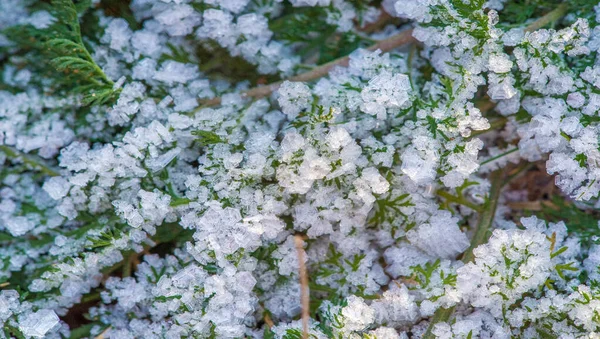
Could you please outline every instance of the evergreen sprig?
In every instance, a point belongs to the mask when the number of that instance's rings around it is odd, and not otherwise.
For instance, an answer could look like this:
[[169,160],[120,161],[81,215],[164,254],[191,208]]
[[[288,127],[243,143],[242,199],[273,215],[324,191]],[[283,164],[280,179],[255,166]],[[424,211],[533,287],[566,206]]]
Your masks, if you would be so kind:
[[83,101],[84,105],[104,104],[113,98],[119,92],[113,88],[114,84],[96,63],[84,43],[79,22],[79,14],[84,8],[89,7],[89,1],[81,2],[78,7],[70,0],[52,0],[52,12],[57,19],[57,23],[52,26],[50,31],[51,37],[46,43],[47,50],[53,55],[51,62],[58,70],[79,79],[82,85],[76,88],[76,92],[84,94]]

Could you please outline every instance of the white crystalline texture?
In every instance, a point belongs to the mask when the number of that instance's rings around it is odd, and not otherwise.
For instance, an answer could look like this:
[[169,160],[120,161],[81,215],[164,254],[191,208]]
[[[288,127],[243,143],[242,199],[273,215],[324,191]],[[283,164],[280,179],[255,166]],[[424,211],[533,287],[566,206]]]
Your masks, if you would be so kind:
[[170,60],[163,62],[161,69],[152,77],[156,80],[164,82],[168,84],[179,83],[186,83],[190,81],[199,77],[199,73],[196,65],[190,64],[185,64]]
[[333,127],[329,132],[326,138],[329,147],[333,150],[337,151],[341,148],[351,143],[353,140],[348,131],[343,128],[339,127]]
[[448,158],[448,164],[454,168],[442,178],[442,182],[448,187],[458,187],[463,184],[465,179],[479,168],[479,164],[477,158],[479,150],[483,148],[483,142],[479,139],[473,139],[465,144],[464,149],[464,153],[453,153]]
[[492,100],[507,100],[513,98],[518,92],[514,85],[515,80],[510,76],[499,76],[493,73],[489,75],[489,79],[488,94]]
[[55,312],[51,310],[43,309],[34,313],[30,313],[24,316],[19,316],[19,329],[26,337],[43,338],[49,330],[59,323],[59,319]]
[[418,307],[414,299],[415,299],[403,284],[401,287],[395,286],[389,290],[383,293],[383,296],[371,305],[375,309],[377,322],[379,323],[383,323],[397,327],[404,325],[410,324],[419,316]]
[[576,92],[569,93],[567,97],[567,104],[572,107],[577,108],[578,108],[582,107],[585,103],[585,98],[582,93]]
[[498,54],[494,54],[490,56],[489,61],[488,67],[490,71],[497,73],[505,73],[510,72],[511,69],[513,65],[512,61],[511,61],[507,55],[503,54],[499,55]]
[[281,143],[281,150],[283,154],[283,160],[287,162],[286,158],[292,157],[292,154],[302,149],[306,142],[304,138],[299,134],[295,132],[290,132],[285,135]]
[[[143,30],[141,31],[136,31],[133,35],[131,39],[131,43],[134,48],[141,54],[147,56],[157,56],[158,53],[160,53],[161,47],[159,36],[152,32]],[[146,59],[149,60],[154,60],[152,59]]]
[[290,0],[290,2],[294,7],[313,6],[327,6],[330,4],[331,0]]
[[193,29],[200,23],[201,19],[199,14],[194,10],[192,6],[185,4],[178,4],[180,5],[170,6],[165,10],[160,12],[155,18],[159,23],[163,25],[167,32],[172,36],[183,36],[192,33]]
[[461,232],[458,226],[458,218],[452,216],[449,211],[440,210],[429,219],[429,223],[423,224],[412,230],[407,233],[407,239],[415,246],[421,249],[426,253],[435,255],[439,257],[451,259],[463,252],[469,247],[469,241],[465,234]]
[[428,184],[435,179],[439,158],[436,150],[438,147],[435,141],[426,136],[418,136],[413,139],[411,144],[405,149],[401,156],[402,163],[401,170],[405,174],[418,185]]
[[383,257],[388,265],[385,270],[390,275],[395,279],[401,276],[411,276],[411,267],[424,264],[432,259],[428,254],[407,243],[403,243],[396,247],[389,247],[384,253]]
[[248,4],[251,0],[205,0],[205,3],[217,6],[217,5],[224,9],[225,9],[233,13],[238,13],[244,9]]
[[104,39],[110,41],[110,47],[115,50],[121,50],[125,48],[129,48],[129,42],[132,35],[132,32],[126,20],[118,18],[111,21],[105,31],[105,35]]
[[392,74],[388,72],[384,72],[371,79],[366,87],[362,90],[361,95],[363,102],[360,109],[367,114],[373,115],[380,119],[385,119],[387,115],[387,109],[392,108],[402,108],[409,99],[409,92],[411,88],[410,81],[407,75],[403,74]]
[[181,153],[181,148],[175,148],[155,158],[147,160],[146,163],[149,169],[153,172],[157,172],[163,169]]
[[375,310],[369,306],[364,302],[362,298],[354,296],[349,296],[347,299],[347,306],[343,308],[341,313],[344,318],[344,329],[348,331],[361,331],[366,329],[374,322],[375,318]]
[[36,227],[35,221],[31,220],[24,216],[17,216],[7,220],[4,226],[8,231],[12,235],[16,237],[22,236]]
[[372,190],[376,194],[383,194],[389,190],[390,184],[386,180],[379,172],[376,168],[370,167],[363,170],[362,174],[362,178],[367,181]]
[[71,186],[69,182],[62,177],[53,177],[44,182],[43,189],[49,194],[52,199],[58,200],[66,196]]
[[590,275],[589,279],[593,280],[600,281],[600,270],[598,269],[600,266],[600,245],[595,245],[591,247],[589,252],[588,257],[583,263],[586,270]]
[[[495,316],[500,316],[504,305],[510,305],[521,298],[523,294],[544,284],[554,267],[550,257],[550,242],[545,234],[535,231],[525,230],[527,231],[516,230],[506,231],[496,229],[487,243],[476,248],[473,252],[476,258],[474,263],[469,263],[458,269],[457,288],[464,301],[475,307],[482,307],[488,310]],[[489,293],[493,290],[497,293]]]
[[312,101],[312,94],[309,87],[303,83],[299,82],[295,82],[285,81],[278,90],[279,97],[278,98],[278,102],[283,112],[287,115],[289,120],[293,120],[301,111],[310,108]]
[[403,18],[412,19],[417,21],[421,21],[426,18],[429,11],[428,5],[431,3],[436,3],[439,1],[427,0],[396,0],[394,8],[397,16]]

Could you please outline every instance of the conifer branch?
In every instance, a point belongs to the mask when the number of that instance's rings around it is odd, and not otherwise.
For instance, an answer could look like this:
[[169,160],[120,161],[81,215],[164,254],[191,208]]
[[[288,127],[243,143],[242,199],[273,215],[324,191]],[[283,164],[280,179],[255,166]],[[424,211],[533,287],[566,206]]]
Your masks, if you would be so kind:
[[[268,96],[279,88],[284,81],[303,82],[307,82],[318,79],[327,75],[334,67],[347,67],[349,63],[349,57],[348,55],[319,66],[307,72],[279,81],[266,85],[252,88],[242,93],[243,96],[257,99]],[[401,32],[388,38],[378,42],[366,49],[370,51],[380,50],[383,52],[388,52],[396,48],[416,41],[412,34],[412,28]],[[221,97],[217,97],[202,102],[203,107],[209,107],[221,104]]]
[[72,0],[52,0],[53,9],[58,21],[52,29],[52,33],[55,37],[48,40],[45,44],[48,52],[53,56],[50,62],[58,71],[64,72],[75,77],[83,84],[74,90],[85,94],[82,102],[86,105],[97,104],[104,104],[117,94],[119,90],[114,90],[114,85],[113,81],[109,79],[101,68],[96,64],[87,48],[83,42],[77,9]]

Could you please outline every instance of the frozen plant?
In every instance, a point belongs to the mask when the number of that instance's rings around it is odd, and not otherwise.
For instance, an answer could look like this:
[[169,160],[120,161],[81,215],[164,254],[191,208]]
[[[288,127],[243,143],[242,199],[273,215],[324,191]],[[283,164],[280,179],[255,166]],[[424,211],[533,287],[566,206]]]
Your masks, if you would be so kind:
[[600,336],[600,59],[600,4],[591,0],[131,0],[6,0],[0,4],[0,339],[17,338],[266,338],[402,339],[411,338],[592,338]]

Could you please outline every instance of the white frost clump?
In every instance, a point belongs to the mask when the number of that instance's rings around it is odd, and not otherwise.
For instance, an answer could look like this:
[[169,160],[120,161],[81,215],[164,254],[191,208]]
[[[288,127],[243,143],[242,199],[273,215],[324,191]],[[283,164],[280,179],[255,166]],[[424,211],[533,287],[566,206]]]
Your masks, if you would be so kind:
[[71,186],[68,181],[61,177],[53,177],[44,183],[43,188],[53,199],[57,200],[62,198],[66,196]]
[[287,115],[289,120],[293,120],[303,110],[310,108],[312,101],[312,95],[310,90],[305,83],[285,81],[278,90],[278,102],[281,107],[283,112]]
[[28,314],[19,319],[19,328],[25,336],[29,337],[40,338],[45,337],[46,333],[59,323],[59,319],[55,312],[51,310],[44,309],[33,313]]
[[430,217],[429,222],[418,226],[416,230],[412,230],[407,233],[407,239],[415,246],[422,250],[423,252],[433,254],[437,256],[450,259],[455,257],[466,249],[469,245],[469,241],[465,234],[461,232],[458,226],[458,218],[452,216],[450,212],[446,211],[439,211]]
[[366,113],[377,117],[382,120],[386,118],[388,109],[398,109],[403,108],[405,104],[409,101],[409,92],[411,88],[410,82],[408,76],[404,74],[394,74],[383,72],[370,80],[367,86],[362,90],[361,95],[363,102],[361,106],[362,111]]
[[368,328],[375,320],[375,310],[366,304],[361,298],[354,296],[350,296],[347,301],[348,305],[341,309],[341,315],[343,316],[344,330],[348,332],[358,331],[362,331]]
[[153,79],[164,82],[168,84],[179,83],[185,83],[197,78],[199,74],[196,66],[191,64],[185,64],[178,62],[169,60],[164,63],[159,71],[155,73]]
[[543,284],[550,276],[553,266],[551,258],[550,243],[545,234],[528,230],[523,231],[519,230],[495,230],[488,243],[480,246],[473,250],[475,257],[474,263],[469,263],[458,269],[457,288],[464,301],[474,306],[483,308],[491,312],[494,316],[498,316],[509,306],[528,292]]

